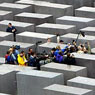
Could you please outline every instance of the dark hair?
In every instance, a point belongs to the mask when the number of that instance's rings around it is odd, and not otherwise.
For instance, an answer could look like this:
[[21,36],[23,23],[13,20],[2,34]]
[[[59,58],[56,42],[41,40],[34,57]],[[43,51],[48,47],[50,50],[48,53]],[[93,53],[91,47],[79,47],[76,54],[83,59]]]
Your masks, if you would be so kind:
[[70,57],[72,55],[69,53],[67,53],[67,57]]
[[31,52],[32,57],[35,53],[36,52]]
[[83,48],[83,45],[80,46]]
[[21,51],[21,53],[24,53],[24,51]]
[[62,52],[60,50],[59,55],[63,56]]
[[33,48],[29,48],[28,51],[29,51]]
[[72,42],[75,42],[75,40],[72,40]]
[[75,52],[75,47],[71,46],[70,49],[71,54],[73,52]]
[[62,40],[60,40],[60,42],[65,42]]
[[10,22],[9,25],[12,25]]
[[54,48],[50,49],[53,51],[56,51],[56,49]]
[[7,51],[7,54],[10,54],[10,51]]

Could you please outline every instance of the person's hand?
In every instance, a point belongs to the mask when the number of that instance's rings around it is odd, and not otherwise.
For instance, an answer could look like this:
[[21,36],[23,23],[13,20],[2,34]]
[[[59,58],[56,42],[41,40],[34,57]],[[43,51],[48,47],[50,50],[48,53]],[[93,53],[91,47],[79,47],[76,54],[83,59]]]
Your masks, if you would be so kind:
[[15,32],[15,29],[13,29],[12,32]]
[[29,62],[26,60],[25,60],[24,59],[25,63]]
[[48,58],[50,56],[46,55],[44,56]]
[[36,53],[35,55],[34,53],[34,57],[37,57]]

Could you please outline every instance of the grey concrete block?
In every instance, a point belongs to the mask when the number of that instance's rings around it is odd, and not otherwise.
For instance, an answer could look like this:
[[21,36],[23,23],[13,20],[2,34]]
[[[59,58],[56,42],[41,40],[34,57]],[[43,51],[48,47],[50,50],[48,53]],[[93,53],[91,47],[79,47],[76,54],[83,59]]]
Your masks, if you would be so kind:
[[70,16],[64,16],[56,19],[56,23],[63,24],[72,25],[76,25],[77,31],[79,31],[79,29],[84,28],[90,26],[95,26],[95,20],[91,18],[78,17]]
[[91,36],[95,35],[95,27],[87,27],[79,30],[82,31],[86,34],[84,35],[93,35]]
[[76,26],[72,25],[68,25],[56,24],[45,23],[37,26],[36,27],[36,32],[48,34],[56,34],[63,35],[69,33],[76,33]]
[[95,18],[95,8],[93,7],[82,7],[75,10],[75,16],[81,17],[94,18]]
[[35,23],[33,24],[38,25],[44,23],[53,23],[54,21],[53,20],[53,16],[51,15],[46,14],[32,13],[25,12],[15,15],[15,20],[18,21],[26,22],[31,23]]
[[45,94],[43,95],[93,95],[92,90],[79,88],[67,86],[63,85],[54,84],[49,86],[45,88],[44,87],[44,92]]
[[9,94],[8,94],[0,93],[0,95],[11,95]]
[[67,85],[70,86],[82,88],[89,89],[93,91],[93,95],[95,95],[95,79],[93,79],[85,77],[79,77],[81,76],[74,78],[70,80],[68,80]]
[[8,3],[4,2],[6,3],[1,3],[0,6],[0,10],[12,11],[13,13],[13,15],[23,12],[32,12],[32,8],[31,5],[25,5],[12,3]]
[[5,41],[1,41],[0,44],[1,49],[0,52],[0,57],[4,57],[8,49],[14,45],[15,46],[16,45],[20,45],[20,49],[21,47],[20,51],[23,50],[26,52],[28,52],[28,49],[31,48],[34,50],[35,49],[35,45],[34,44],[26,43],[17,42],[9,41],[3,40]]
[[34,24],[30,23],[21,22],[17,21],[5,20],[1,21],[0,22],[0,30],[2,31],[6,31],[7,28],[9,23],[13,23],[11,24],[16,27],[17,31],[17,33],[20,33],[26,31],[35,31],[34,26]]
[[95,61],[95,55],[87,54],[83,54],[73,53],[75,57],[76,61],[76,63],[78,66],[82,66],[87,67],[87,76],[91,78],[95,78],[95,63],[94,65]]
[[95,1],[94,3],[94,8],[95,6]]
[[37,5],[35,4],[39,4],[40,2],[40,4],[48,2],[48,1],[35,0],[28,0],[30,1],[26,0],[21,0],[14,2],[18,4],[19,4],[32,5],[33,5],[33,7]]
[[[58,73],[48,72],[43,71],[29,70],[31,71],[21,72],[17,73],[17,81],[18,95],[45,95],[43,92],[43,88],[52,84],[56,83],[60,84],[64,84],[64,80],[63,75],[62,73]],[[27,88],[28,86],[28,90]]]
[[[18,72],[23,71],[35,70],[35,67],[24,66],[14,65],[6,64],[2,64],[1,66],[0,64],[0,68],[6,70],[6,69],[8,70],[12,70],[16,73],[15,74]],[[15,75],[15,77],[16,77],[16,76]]]
[[[67,4],[73,5],[75,7],[73,8],[78,8],[84,6],[92,6],[92,0],[63,0],[63,4],[64,3]],[[57,0],[60,4],[62,1],[62,0]]]
[[46,71],[54,72],[63,73],[64,74],[64,78],[65,84],[67,84],[67,80],[68,80],[77,76],[85,76],[86,78],[87,74],[87,70],[86,67],[75,66],[71,65],[71,66],[63,64],[55,63],[51,63],[47,64],[41,67],[41,70]]
[[4,69],[0,67],[0,91],[1,93],[5,93],[9,94],[16,95],[15,80],[14,82],[15,79],[13,70],[7,70],[9,69],[4,70]]
[[0,41],[7,40],[8,40],[12,41],[13,39],[13,34],[11,33],[0,31]]
[[[47,1],[61,4],[73,5],[75,7],[73,8],[78,8],[84,6],[92,6],[93,0],[44,0]],[[40,1],[45,1],[43,0],[42,0]]]
[[16,65],[12,65],[4,64],[2,65],[0,65],[0,93],[5,93],[13,95],[17,95],[17,86],[16,73],[20,71],[23,71],[24,72],[28,70],[32,70],[35,68],[29,67]]
[[60,46],[62,49],[66,47],[64,46],[68,46],[65,44],[54,43],[50,42],[51,43],[48,42],[43,44],[42,44],[38,46],[38,52],[40,53],[47,52],[45,53],[49,54],[52,48],[57,48],[55,47]]
[[[85,44],[85,42],[89,42],[92,48],[95,47],[95,36],[85,35],[85,37],[84,37],[80,34],[78,39],[77,44],[81,44],[79,43],[83,44],[81,43]],[[68,33],[68,34],[61,36],[60,39],[64,41],[66,43],[72,43],[72,41],[77,39],[78,34]]]
[[2,20],[6,20],[4,19],[9,20],[13,20],[13,15],[12,11],[6,11],[0,10],[0,22]]
[[57,18],[65,15],[69,15],[70,16],[71,15],[72,17],[73,13],[73,6],[71,5],[60,4],[45,2],[47,3],[36,3],[35,6],[35,12],[44,14],[48,14],[53,15],[54,19],[55,21],[56,19]]
[[25,31],[25,32],[20,33],[15,37],[17,37],[17,41],[20,42],[31,43],[31,42],[35,44],[39,41],[42,41],[42,43],[46,43],[48,38],[50,38],[52,42],[57,42],[57,38],[56,35],[52,35],[48,34],[38,33]]
[[32,0],[27,1],[29,0],[18,0],[20,1],[16,1],[15,3],[20,4],[31,5],[31,6],[33,10],[33,12],[35,12],[35,8],[36,4],[39,4],[46,3],[46,1]]
[[0,3],[6,2],[9,3],[13,3],[18,0],[0,0]]

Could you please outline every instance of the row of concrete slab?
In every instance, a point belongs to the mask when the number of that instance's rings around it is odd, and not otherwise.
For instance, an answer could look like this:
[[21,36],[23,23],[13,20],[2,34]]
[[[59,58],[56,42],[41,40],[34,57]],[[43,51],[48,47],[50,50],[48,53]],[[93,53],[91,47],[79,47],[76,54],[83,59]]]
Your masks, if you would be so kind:
[[[94,66],[95,62],[95,55],[85,54],[81,54],[73,53],[76,59],[76,65],[79,65],[77,66],[69,66],[64,64],[52,63],[47,64],[41,67],[42,71],[38,71],[33,67],[23,67],[16,65],[8,65],[3,63],[5,63],[5,59],[3,58],[6,52],[11,46],[16,45],[20,45],[21,49],[27,52],[28,48],[32,48],[34,51],[36,46],[35,46],[38,41],[42,41],[41,45],[38,45],[37,52],[41,53],[45,50],[48,54],[52,48],[57,46],[58,44],[62,48],[63,48],[68,44],[60,44],[56,43],[57,39],[56,34],[61,34],[60,39],[65,41],[63,42],[68,43],[72,40],[77,38],[77,34],[79,31],[83,31],[87,34],[86,35],[85,37],[79,37],[79,39],[78,43],[84,43],[88,41],[90,42],[92,49],[93,47],[92,52],[95,53],[95,49],[94,46],[95,42],[95,37],[93,36],[95,33],[95,9],[94,4],[94,0],[43,0],[39,1],[35,0],[36,1],[30,0],[0,0],[0,54],[0,86],[0,95],[95,95],[95,79],[91,79],[91,78],[95,78],[95,70]],[[17,31],[17,42],[13,42],[13,35],[10,33],[2,32],[6,30],[8,23],[11,23],[16,27]],[[50,43],[46,43],[46,42],[48,38],[52,38]],[[66,5],[66,4],[70,4],[71,5]],[[7,93],[5,94],[2,93]]]
[[[21,5],[18,4],[19,5],[11,4],[13,5],[9,4],[9,6],[6,5],[8,4],[6,3],[4,3],[0,6],[3,7],[5,6],[3,5],[7,6],[5,9],[4,7],[4,9],[0,8],[1,9],[0,14],[1,14],[0,19],[1,20],[7,19],[11,20],[13,19],[17,21],[30,23],[33,24],[38,25],[44,23],[50,23],[63,24],[76,25],[77,29],[77,30],[81,28],[83,28],[89,26],[93,26],[94,28],[95,24],[94,25],[95,21],[95,18],[94,20],[95,16],[95,8],[89,7],[84,7],[77,9],[76,10],[75,14],[77,15],[75,16],[74,17],[72,13],[72,15],[68,13],[72,12],[70,11],[72,10],[68,10],[71,12],[66,12],[70,15],[64,14],[61,13],[64,13],[64,11],[62,8],[63,12],[59,13],[60,11],[59,9],[57,13],[56,10],[55,6],[54,8],[55,8],[55,13],[58,14],[62,14],[59,16],[55,17],[57,18],[53,17],[56,15],[54,13],[54,15],[52,14],[54,11],[53,11],[50,13],[47,13],[46,9],[45,11],[46,13],[37,12],[35,13],[29,12],[30,7],[29,9],[28,7],[26,12],[25,10],[21,8],[22,11],[21,12],[20,9],[18,9],[18,10],[13,8],[11,9],[15,12],[16,12],[20,11],[19,14],[15,13],[17,15],[13,16],[12,15],[13,11],[12,12],[9,11],[11,11],[10,7],[8,11],[8,8],[6,8],[11,6],[15,7],[13,6],[17,6],[20,7],[20,5],[23,7],[25,6],[25,8],[31,5],[22,5],[20,4]],[[48,9],[49,12],[50,12],[51,9]],[[43,12],[42,8],[41,11]],[[3,10],[6,9],[6,11]],[[63,6],[65,6],[64,4]],[[38,9],[40,9],[39,7]],[[43,9],[45,9],[44,7]],[[31,31],[33,31],[32,29]]]
[[[30,2],[34,2],[34,3],[36,6],[36,3],[35,2],[38,2],[37,5],[41,6],[41,11],[44,12],[43,9],[45,9],[45,8],[42,8],[46,6],[46,9],[50,5],[48,4],[53,5],[51,8],[51,9],[48,8],[47,11],[46,10],[45,11],[46,13],[42,14],[40,12],[36,13],[29,13],[29,9],[31,9],[31,5],[14,4],[12,3],[1,3],[0,7],[1,7],[0,9],[4,10],[2,11],[0,11],[1,13],[1,19],[9,19],[16,18],[14,19],[18,21],[14,21],[6,20],[0,21],[0,29],[3,31],[5,31],[6,28],[8,23],[10,22],[18,29],[18,33],[21,32],[25,31],[25,30],[29,31],[33,31],[34,33],[34,31],[42,33],[51,34],[57,34],[59,33],[60,35],[68,33],[78,33],[78,31],[82,31],[82,27],[83,28],[85,28],[86,26],[87,31],[91,30],[91,34],[90,32],[87,32],[87,34],[93,35],[94,31],[93,33],[95,26],[94,28],[95,24],[94,25],[95,21],[93,16],[94,16],[94,6],[93,8],[88,7],[84,7],[77,9],[76,10],[75,15],[80,14],[79,16],[83,14],[85,16],[83,16],[81,17],[67,16],[63,16],[64,15],[68,15],[66,14],[62,14],[62,16],[62,17],[58,16],[56,17],[60,17],[56,19],[56,24],[51,24],[47,22],[53,22],[54,19],[53,18],[55,15],[55,13],[52,17],[54,10],[50,13],[47,13],[48,10],[48,12],[50,12],[49,9],[50,11],[54,7],[55,11],[56,14],[60,14],[61,13],[57,13],[56,8],[57,7],[59,6],[54,3],[44,2],[34,1],[31,0]],[[60,11],[63,7],[63,6],[65,7],[67,6],[62,4],[62,6],[60,4],[60,8],[59,8],[58,12],[65,13]],[[16,14],[14,18],[14,15],[13,18],[9,11],[12,11],[12,13]],[[72,11],[70,10],[69,9],[73,9],[71,8],[67,9],[69,10],[70,11],[66,13],[69,13]],[[89,16],[91,17],[89,18],[85,18],[83,17],[86,16],[84,17]],[[18,10],[20,11],[19,14],[13,12],[18,12]],[[28,7],[27,9],[27,13],[25,10],[26,7]],[[92,19],[91,16],[89,14],[93,14]],[[38,25],[39,26],[36,26],[36,29],[35,26],[35,25]],[[62,24],[66,24],[67,25],[62,25]],[[23,1],[21,2],[25,2],[27,1]],[[37,10],[40,9],[39,7]],[[4,9],[2,8],[3,6],[4,8]],[[4,11],[5,9],[7,11]],[[42,24],[43,22],[45,24]],[[40,25],[37,24],[41,24],[42,25]],[[10,7],[9,9],[7,8]],[[64,8],[65,9],[66,9],[68,8]],[[21,9],[22,11],[19,10]],[[72,14],[69,14],[69,16],[70,15]],[[41,5],[39,4],[41,3]],[[21,29],[20,27],[21,25]],[[18,9],[15,9],[16,8]],[[84,31],[84,29],[83,30]]]
[[[94,0],[80,0],[82,1],[78,0],[77,1],[75,0],[39,0],[41,1],[52,2],[53,3],[62,4],[73,5],[75,7],[73,8],[78,8],[82,6],[93,6],[93,4]],[[30,4],[34,4],[34,1],[33,3],[29,3],[29,1],[28,3],[27,0],[21,0],[21,2],[20,2],[17,0],[0,0],[0,3],[5,2],[12,3],[16,2],[16,1],[20,3],[25,3]],[[36,2],[38,2],[38,0],[34,0]],[[30,0],[32,2],[33,0]],[[27,1],[26,2],[22,2],[25,1]]]
[[[57,41],[57,36],[52,34],[48,34],[33,32],[26,31],[18,34],[16,36],[17,42],[13,42],[13,34],[1,31],[0,32],[0,43],[1,49],[4,45],[4,47],[8,47],[6,46],[10,47],[14,45],[19,45],[23,48],[26,48],[26,50],[30,47],[36,44],[37,42],[41,41],[41,46],[39,43],[38,47],[41,47],[40,50],[37,51],[41,53],[45,50],[46,52],[50,52],[50,51],[52,48],[57,46],[58,45],[60,44],[56,43]],[[78,44],[82,43],[80,44],[86,44],[84,43],[89,42],[91,46],[92,50],[92,53],[95,53],[95,48],[94,50],[95,46],[95,36],[87,35],[84,36],[86,37],[79,36],[78,43]],[[60,36],[60,40],[63,40],[64,42],[64,44],[62,48],[64,48],[68,43],[72,43],[72,40],[76,40],[76,39],[78,35],[73,33],[70,33]],[[51,40],[51,42],[49,43],[47,43],[47,39],[50,38]],[[26,46],[23,45],[26,44]],[[60,46],[62,46],[61,43]],[[32,47],[34,50],[35,46],[34,48]],[[44,49],[41,49],[42,48]],[[50,49],[47,49],[48,48]]]
[[[44,19],[48,19],[48,21],[52,22],[54,21],[55,23],[56,18],[64,16],[71,16],[75,15],[77,18],[77,16],[80,17],[95,18],[95,10],[94,12],[95,8],[93,7],[88,7],[84,6],[80,8],[74,10],[72,5],[68,5],[60,4],[45,2],[42,1],[42,2],[30,0],[31,1],[28,1],[24,0],[26,1],[20,0],[22,1],[18,1],[18,3],[0,3],[0,11],[1,9],[0,13],[2,14],[1,17],[1,18],[6,19],[11,19],[20,20],[18,21],[23,20],[29,22],[33,21],[34,20],[29,20],[30,18],[33,19],[40,19],[41,21],[42,17]],[[29,3],[28,5],[23,5],[23,3],[25,4]],[[18,4],[19,2],[24,2],[19,4]],[[30,4],[32,2],[33,3],[32,5]],[[35,10],[35,11],[32,10],[36,9]],[[32,7],[33,5],[33,9]]]
[[41,70],[43,71],[38,71],[33,67],[27,67],[15,65],[10,65],[6,64],[0,65],[0,91],[1,93],[5,93],[11,95],[94,95],[95,93],[95,79],[89,78],[87,78],[87,68],[85,67],[69,65],[69,66],[64,64],[54,63],[50,63],[41,67]]

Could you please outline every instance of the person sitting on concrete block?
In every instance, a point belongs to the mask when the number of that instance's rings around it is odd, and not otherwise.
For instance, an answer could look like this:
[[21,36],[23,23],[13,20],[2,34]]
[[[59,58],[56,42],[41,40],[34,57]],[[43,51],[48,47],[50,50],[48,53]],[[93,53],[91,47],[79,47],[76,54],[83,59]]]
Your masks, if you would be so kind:
[[25,57],[25,53],[26,52],[22,51],[21,52],[18,56],[17,61],[18,59],[18,64],[22,66],[23,66],[27,65],[27,61]]
[[70,65],[75,65],[76,63],[76,59],[75,61],[74,55],[72,55],[69,53],[67,53],[67,57],[64,59],[64,63]]

